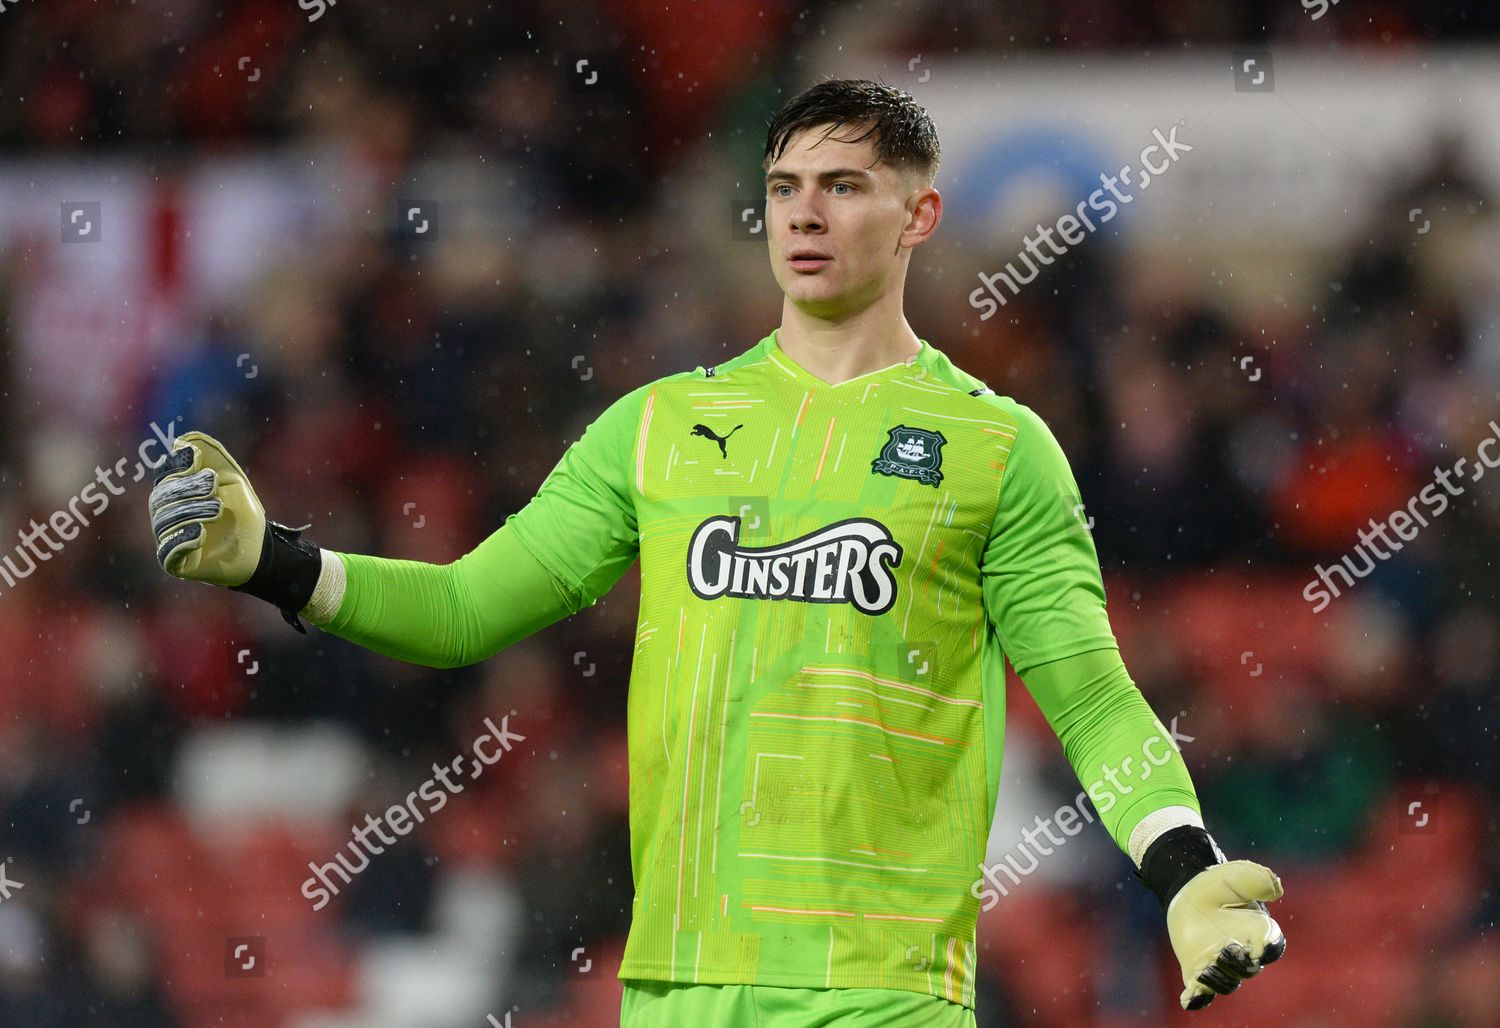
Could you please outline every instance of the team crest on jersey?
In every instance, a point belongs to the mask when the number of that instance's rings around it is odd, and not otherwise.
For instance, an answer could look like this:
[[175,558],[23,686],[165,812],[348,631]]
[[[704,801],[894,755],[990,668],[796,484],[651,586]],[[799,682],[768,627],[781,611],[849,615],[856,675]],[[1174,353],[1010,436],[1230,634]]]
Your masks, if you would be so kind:
[[944,477],[941,471],[941,447],[947,441],[941,432],[899,425],[888,430],[889,438],[883,447],[880,456],[872,461],[872,472],[897,477],[911,478],[936,487]]
[[787,542],[763,547],[742,546],[739,542],[741,518],[717,514],[704,520],[693,532],[688,546],[686,566],[689,585],[696,596],[710,601],[721,596],[820,603],[848,603],[867,615],[883,614],[895,604],[897,588],[891,569],[900,565],[903,551],[884,524],[869,518],[853,518],[833,523]]

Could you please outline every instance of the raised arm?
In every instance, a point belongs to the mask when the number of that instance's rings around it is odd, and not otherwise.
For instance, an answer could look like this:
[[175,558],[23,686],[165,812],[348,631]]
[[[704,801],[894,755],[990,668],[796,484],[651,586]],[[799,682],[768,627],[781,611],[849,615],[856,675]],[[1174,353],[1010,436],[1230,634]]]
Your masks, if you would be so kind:
[[630,472],[644,386],[611,405],[565,453],[532,500],[470,553],[445,565],[322,550],[293,529],[269,520],[243,469],[217,440],[200,432],[183,433],[169,458],[157,469],[150,505],[159,562],[174,577],[228,587],[274,603],[292,626],[305,633],[299,614],[328,632],[389,656],[437,668],[472,664],[598,600],[623,575],[638,555],[638,534]]

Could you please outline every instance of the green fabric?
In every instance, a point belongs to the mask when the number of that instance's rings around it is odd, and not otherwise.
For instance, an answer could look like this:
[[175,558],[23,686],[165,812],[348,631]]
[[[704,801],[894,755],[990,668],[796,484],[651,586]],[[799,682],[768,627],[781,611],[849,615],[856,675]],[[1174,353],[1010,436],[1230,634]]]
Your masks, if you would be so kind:
[[1032,410],[1003,397],[997,404],[1010,413],[1018,429],[1001,484],[1001,501],[983,553],[984,597],[1004,652],[1020,675],[1032,667],[1070,655],[1116,644],[1106,613],[1099,563],[1076,482],[1062,449],[1045,423]]
[[337,552],[347,572],[346,590],[338,612],[322,630],[388,656],[431,667],[449,668],[473,664],[577,611],[581,604],[532,556],[514,528],[507,524],[496,530],[472,552],[445,565]]
[[976,1028],[974,1011],[939,997],[892,989],[829,989],[734,985],[692,985],[642,980],[625,981],[621,1013],[621,1028],[679,1028],[686,1025],[719,1028],[805,1028],[810,1025],[837,1025],[841,1028],[891,1028],[895,1026],[920,1026],[924,1028]]
[[[1123,851],[1128,853],[1130,834],[1145,815],[1167,806],[1186,806],[1199,813],[1200,807],[1188,770],[1167,728],[1160,722],[1128,674],[1117,649],[1111,648],[1081,654],[1032,668],[1023,676],[1026,686],[1062,744],[1064,753],[1096,807],[1100,820]],[[1105,768],[1116,770],[1111,780]]]
[[[997,795],[1004,735],[1004,658],[1007,652],[1060,732],[1081,778],[1098,773],[1094,762],[1139,745],[1157,724],[1131,683],[1093,657],[1075,670],[1066,658],[1114,649],[1097,559],[1070,467],[1049,428],[1027,407],[992,393],[925,342],[916,358],[830,386],[782,353],[774,333],[722,365],[659,378],[615,401],[565,453],[531,501],[473,553],[445,569],[342,555],[350,572],[344,605],[326,630],[391,654],[442,666],[473,661],[599,598],[639,559],[642,589],[628,702],[633,913],[621,978],[812,988],[908,990],[972,1007],[978,899],[970,891],[982,864]],[[1165,774],[1112,817],[1117,840],[1154,802],[1181,803],[1186,772]]]

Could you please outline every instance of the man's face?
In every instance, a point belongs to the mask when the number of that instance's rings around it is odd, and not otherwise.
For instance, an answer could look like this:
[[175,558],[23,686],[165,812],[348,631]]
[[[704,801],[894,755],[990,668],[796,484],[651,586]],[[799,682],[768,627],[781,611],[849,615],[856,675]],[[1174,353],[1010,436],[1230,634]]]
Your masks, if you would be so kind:
[[[876,165],[871,139],[855,144],[839,141],[862,134],[864,126],[846,125],[826,139],[827,124],[797,131],[767,174],[766,218],[773,275],[789,300],[810,316],[833,320],[863,311],[892,288],[901,288],[910,248],[934,230],[941,206],[935,190],[923,188],[914,174],[902,174],[884,164]],[[822,259],[794,260],[802,252],[822,255]]]

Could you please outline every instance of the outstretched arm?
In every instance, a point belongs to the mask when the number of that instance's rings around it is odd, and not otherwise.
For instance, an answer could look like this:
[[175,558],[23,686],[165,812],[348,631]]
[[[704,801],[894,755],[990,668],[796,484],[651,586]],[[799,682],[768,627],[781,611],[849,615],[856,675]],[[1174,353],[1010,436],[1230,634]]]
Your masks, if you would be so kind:
[[323,550],[324,576],[345,578],[341,598],[331,609],[313,602],[302,611],[303,616],[329,633],[394,658],[431,667],[448,668],[476,663],[581,609],[581,599],[567,590],[529,551],[513,525],[502,526],[470,553],[446,565]]
[[200,432],[185,433],[157,473],[150,504],[159,561],[172,576],[233,588],[273,603],[300,632],[299,614],[328,632],[396,658],[439,668],[471,664],[597,601],[637,559],[639,542],[633,488],[634,442],[646,386],[613,403],[565,453],[532,500],[470,553],[445,565],[337,552],[317,547],[295,530],[268,519],[242,468],[215,439]]

